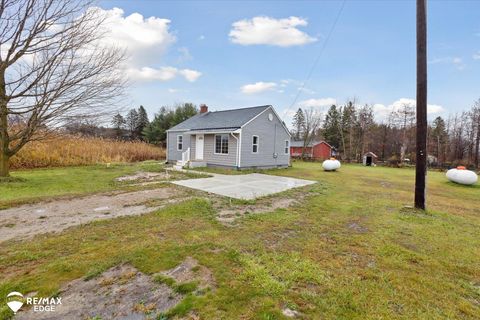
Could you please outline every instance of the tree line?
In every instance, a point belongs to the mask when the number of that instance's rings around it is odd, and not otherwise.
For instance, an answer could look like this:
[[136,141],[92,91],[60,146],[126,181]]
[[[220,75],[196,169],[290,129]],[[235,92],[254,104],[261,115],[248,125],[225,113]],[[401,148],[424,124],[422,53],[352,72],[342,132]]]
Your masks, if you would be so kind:
[[142,140],[156,145],[165,146],[166,138],[166,132],[168,129],[198,113],[197,106],[191,103],[180,103],[171,107],[167,106],[162,106],[150,123],[145,107],[141,106],[137,109],[134,108],[128,111],[126,115],[118,113],[114,116],[111,123],[116,134],[116,138],[134,140]]
[[[411,103],[404,103],[391,112],[383,121],[375,120],[373,106],[368,104],[360,106],[353,101],[349,101],[343,105],[332,105],[324,115],[313,108],[298,109],[293,118],[292,127],[292,137],[297,140],[303,141],[304,148],[314,140],[324,140],[335,148],[340,158],[346,161],[362,161],[363,155],[369,151],[375,153],[380,160],[395,165],[415,162],[415,105]],[[480,98],[468,111],[452,114],[445,118],[439,116],[429,123],[427,136],[428,150],[428,161],[430,166],[448,167],[461,164],[479,168],[480,154]]]

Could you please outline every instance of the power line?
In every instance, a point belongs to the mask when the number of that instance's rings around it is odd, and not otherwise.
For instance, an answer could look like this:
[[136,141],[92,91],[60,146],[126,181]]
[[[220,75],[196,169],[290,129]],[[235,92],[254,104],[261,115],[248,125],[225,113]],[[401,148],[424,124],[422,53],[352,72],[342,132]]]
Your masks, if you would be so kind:
[[306,84],[310,79],[317,64],[326,48],[329,41],[337,24],[345,6],[347,0],[343,0],[343,1],[334,21],[320,50],[305,79],[302,84],[298,89],[297,93],[291,105],[287,108],[286,113],[295,105],[301,93],[305,87]]

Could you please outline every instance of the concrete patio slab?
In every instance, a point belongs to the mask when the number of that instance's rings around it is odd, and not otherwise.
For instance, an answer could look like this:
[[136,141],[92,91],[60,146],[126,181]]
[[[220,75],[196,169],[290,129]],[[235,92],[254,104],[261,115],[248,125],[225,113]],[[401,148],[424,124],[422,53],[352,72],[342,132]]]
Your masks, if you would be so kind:
[[288,190],[294,188],[314,184],[315,181],[306,180],[294,178],[253,173],[244,175],[228,175],[216,174],[211,177],[205,178],[174,181],[171,183],[207,192],[238,199],[249,200]]

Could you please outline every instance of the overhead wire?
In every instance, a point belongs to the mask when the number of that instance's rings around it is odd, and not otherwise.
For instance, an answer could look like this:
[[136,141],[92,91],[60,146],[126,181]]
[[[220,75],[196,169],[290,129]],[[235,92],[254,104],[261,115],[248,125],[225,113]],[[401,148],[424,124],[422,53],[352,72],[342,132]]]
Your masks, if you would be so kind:
[[293,101],[290,105],[285,112],[286,115],[289,112],[291,108],[295,106],[301,94],[304,89],[306,84],[310,79],[322,55],[325,50],[332,35],[337,25],[344,8],[347,0],[343,0],[338,12],[332,25],[320,49],[319,53],[316,57],[305,79],[302,83],[300,87],[298,88],[297,92]]

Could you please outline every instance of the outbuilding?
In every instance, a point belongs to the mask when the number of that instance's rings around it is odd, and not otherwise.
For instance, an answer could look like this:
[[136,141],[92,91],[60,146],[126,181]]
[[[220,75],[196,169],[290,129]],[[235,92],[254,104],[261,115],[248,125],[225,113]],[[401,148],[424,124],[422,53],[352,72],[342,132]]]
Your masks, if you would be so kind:
[[373,166],[376,164],[378,157],[377,155],[372,152],[368,152],[363,155],[363,165],[368,166]]
[[[333,154],[333,149],[331,145],[326,142],[322,140],[314,141],[310,142],[305,148],[303,140],[292,140],[291,144],[290,153],[292,157],[298,158],[302,157],[302,152],[304,157],[316,160],[322,160],[329,159]],[[303,152],[304,148],[306,150]]]

